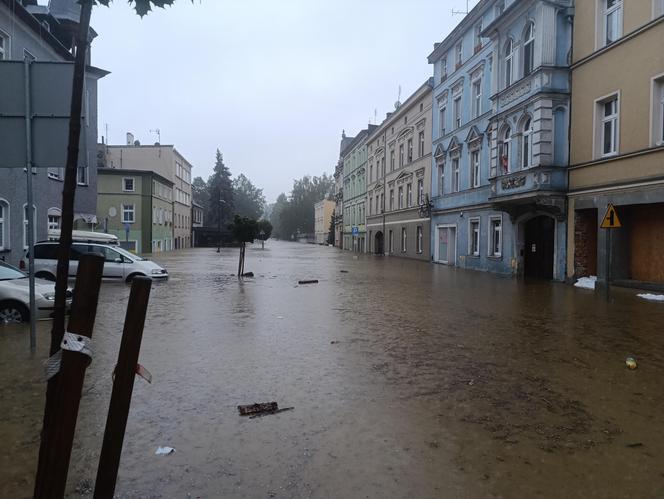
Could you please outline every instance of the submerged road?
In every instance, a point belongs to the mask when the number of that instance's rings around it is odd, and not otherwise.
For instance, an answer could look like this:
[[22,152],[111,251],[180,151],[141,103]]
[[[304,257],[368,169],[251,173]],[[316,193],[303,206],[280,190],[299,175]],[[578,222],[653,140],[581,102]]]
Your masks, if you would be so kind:
[[[303,498],[664,497],[664,304],[641,301],[633,291],[616,289],[610,305],[592,292],[557,283],[526,282],[419,262],[346,253],[333,248],[269,241],[265,249],[248,248],[246,268],[256,276],[239,282],[236,276],[238,249],[191,249],[155,257],[170,270],[171,280],[154,284],[139,361],[153,374],[153,384],[136,380],[116,492],[118,498]],[[0,327],[0,498],[31,497],[45,392],[41,364],[48,350],[49,323],[40,323],[37,354],[31,357],[26,326]],[[95,357],[87,373],[69,476],[68,498],[91,497],[87,492],[95,476],[129,290],[127,284],[103,284],[94,337]],[[236,405],[272,401],[295,410],[253,419],[239,417]],[[624,366],[627,355],[635,355],[639,368],[631,372]],[[175,447],[174,455],[154,455],[158,445]],[[319,279],[319,284],[297,286],[298,279]]]

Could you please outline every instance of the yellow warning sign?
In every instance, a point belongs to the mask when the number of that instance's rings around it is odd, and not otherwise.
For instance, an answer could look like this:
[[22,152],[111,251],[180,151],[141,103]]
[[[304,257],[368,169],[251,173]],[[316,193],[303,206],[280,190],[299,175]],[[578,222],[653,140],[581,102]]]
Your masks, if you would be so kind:
[[622,226],[615,208],[612,204],[608,204],[607,210],[600,227],[604,229],[621,228]]

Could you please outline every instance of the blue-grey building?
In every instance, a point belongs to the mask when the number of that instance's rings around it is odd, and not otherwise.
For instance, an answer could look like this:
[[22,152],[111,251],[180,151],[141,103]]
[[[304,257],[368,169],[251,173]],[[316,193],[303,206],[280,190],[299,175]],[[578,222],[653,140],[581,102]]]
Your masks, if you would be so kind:
[[[53,158],[55,146],[64,153],[66,146],[72,68],[74,59],[72,42],[80,5],[74,0],[52,0],[47,7],[32,0],[0,0],[0,96],[0,108],[23,112],[23,60],[31,60],[31,99],[33,103],[33,113],[38,114],[33,121],[33,158],[36,164],[42,163],[43,156]],[[23,120],[10,116],[4,111],[1,124],[0,145],[0,224],[0,258],[15,265],[24,256],[28,241],[26,172],[23,168],[5,168],[16,164],[16,157],[25,158],[25,126]],[[82,125],[75,207],[75,228],[88,230],[96,224],[97,173],[97,81],[109,73],[90,65],[89,53],[85,79]],[[35,240],[45,239],[49,229],[60,229],[62,192],[64,176],[64,158],[46,168],[34,168],[33,177]],[[40,126],[50,118],[51,122],[59,121],[61,133],[50,133],[39,135]],[[42,108],[50,108],[48,115],[43,114]],[[97,35],[90,29],[90,41]],[[38,144],[40,136],[44,141]]]
[[435,86],[433,95],[432,236],[433,260],[440,263],[504,274],[563,280],[565,275],[566,220],[565,193],[567,185],[569,102],[569,58],[571,47],[571,0],[481,0],[444,41],[436,45],[428,60],[434,67]]

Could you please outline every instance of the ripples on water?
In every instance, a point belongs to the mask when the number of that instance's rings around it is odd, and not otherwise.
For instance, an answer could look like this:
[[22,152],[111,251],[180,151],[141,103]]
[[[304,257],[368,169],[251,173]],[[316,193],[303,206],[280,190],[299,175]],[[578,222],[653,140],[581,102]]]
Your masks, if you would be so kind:
[[[153,374],[153,384],[136,381],[116,492],[119,497],[373,497],[548,497],[664,496],[661,371],[664,366],[664,305],[639,301],[631,291],[615,290],[615,303],[609,306],[592,293],[560,284],[520,281],[424,263],[364,255],[357,259],[336,249],[270,241],[265,250],[249,249],[246,268],[257,276],[240,282],[236,279],[237,250],[194,249],[155,257],[171,271],[171,281],[153,286],[140,360]],[[47,351],[48,323],[41,323],[37,356],[29,355],[27,328],[7,326],[0,331],[0,443],[0,497],[22,498],[31,495],[43,401],[40,364]],[[70,472],[69,497],[80,497],[75,488],[84,480],[94,480],[129,287],[104,283],[94,336],[96,357],[87,373]],[[236,405],[273,400],[296,410],[253,420],[238,417]],[[636,355],[640,368],[627,372],[623,361],[628,354]],[[163,444],[177,448],[175,455],[154,456],[155,449]],[[319,279],[319,284],[297,286],[298,279]]]

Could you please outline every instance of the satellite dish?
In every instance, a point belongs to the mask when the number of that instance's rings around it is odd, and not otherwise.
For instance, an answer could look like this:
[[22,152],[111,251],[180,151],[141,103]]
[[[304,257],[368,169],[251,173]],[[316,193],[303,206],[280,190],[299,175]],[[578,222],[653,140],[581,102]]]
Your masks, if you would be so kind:
[[117,215],[117,211],[115,207],[113,206],[111,206],[108,211],[109,216],[112,218],[113,218]]

